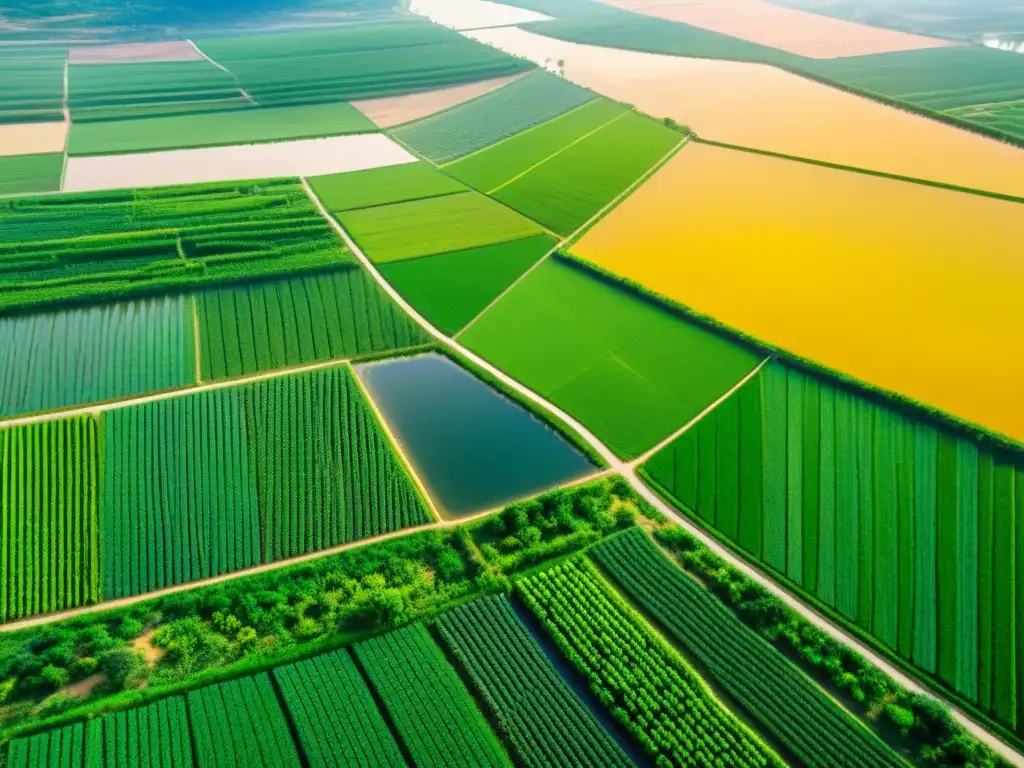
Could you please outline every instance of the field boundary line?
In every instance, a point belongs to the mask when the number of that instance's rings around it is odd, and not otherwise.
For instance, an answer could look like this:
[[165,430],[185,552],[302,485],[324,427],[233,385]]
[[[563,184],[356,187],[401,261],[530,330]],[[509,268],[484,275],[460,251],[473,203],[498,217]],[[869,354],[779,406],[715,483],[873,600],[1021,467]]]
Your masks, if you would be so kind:
[[683,147],[688,142],[685,138],[674,146],[650,168],[629,186],[601,208],[589,219],[567,236],[561,237],[557,233],[549,232],[559,238],[559,242],[545,255],[515,280],[454,335],[451,339],[456,340],[500,300],[531,273],[550,257],[570,244],[598,220],[619,204],[655,173]]
[[[539,122],[525,129],[486,146],[452,160],[441,163],[436,163],[437,167],[442,169],[451,166],[501,145],[521,136],[537,130],[542,127],[556,122],[567,116],[585,108],[600,100],[612,101],[589,89],[584,89],[595,96],[583,103],[551,118]],[[581,88],[577,83],[571,83]]]
[[190,298],[193,324],[195,375],[197,385],[202,385],[201,348],[201,340],[200,325],[197,301],[197,297],[194,293]]
[[185,40],[195,51],[201,57],[215,67],[231,75],[237,86],[242,96],[255,106],[260,106],[259,102],[249,94],[247,90],[243,88],[239,79],[231,70],[217,62],[200,49],[191,38]]
[[443,522],[442,517],[433,498],[411,459],[408,455],[387,419],[351,362],[345,364],[349,369],[358,389],[366,401],[395,453],[412,479],[418,491],[427,505],[430,514],[435,522]]
[[63,113],[65,129],[62,170],[59,183],[58,192],[63,192],[69,160],[69,152],[70,136],[72,127],[69,103],[69,79],[70,53],[64,62],[63,77],[62,113]]
[[727,391],[706,407],[683,426],[673,432],[654,446],[626,464],[629,468],[635,468],[641,465],[695,426],[711,413],[757,375],[766,365],[774,359],[775,355],[770,354]]
[[484,193],[489,196],[514,183],[554,158],[578,144],[584,141],[630,113],[629,111],[625,111],[615,117],[574,140],[570,143],[565,145],[556,151],[500,185]]
[[[816,627],[854,651],[909,691],[923,693],[947,707],[952,717],[969,733],[1013,764],[1024,768],[1024,758],[999,737],[987,730],[959,708],[909,674],[901,671],[864,643],[860,641],[760,570],[719,542],[710,534],[666,502],[643,482],[635,472],[579,421],[506,373],[437,329],[419,313],[389,284],[336,220],[329,215],[304,178],[302,182],[318,208],[352,250],[360,262],[391,298],[433,337],[449,345],[472,362],[513,390],[559,417],[607,461],[609,473],[620,473],[635,491],[658,511],[683,528],[714,553],[767,590]],[[685,140],[673,149],[685,145]]]

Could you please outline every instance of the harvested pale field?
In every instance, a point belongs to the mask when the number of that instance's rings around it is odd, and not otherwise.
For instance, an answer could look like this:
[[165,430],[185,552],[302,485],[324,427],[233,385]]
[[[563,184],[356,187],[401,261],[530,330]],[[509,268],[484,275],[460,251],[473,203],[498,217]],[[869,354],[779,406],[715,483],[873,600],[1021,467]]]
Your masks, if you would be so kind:
[[602,0],[607,4],[646,15],[687,24],[811,58],[833,58],[949,46],[947,41],[870,26],[820,15],[811,12],[782,7],[763,0]]
[[515,28],[467,33],[474,38],[542,64],[548,60],[563,60],[567,79],[610,97],[633,105],[653,117],[670,117],[693,128],[699,135],[711,140],[877,171],[1024,197],[1024,150],[829,87],[766,65],[666,56],[564,42]]
[[265,144],[165,151],[161,152],[68,158],[64,189],[69,192],[164,186],[219,181],[323,175],[415,162],[416,158],[388,138],[378,133]]
[[69,55],[69,64],[113,64],[194,61],[204,59],[203,55],[186,40],[146,43],[132,43],[96,46],[71,47]]
[[1024,209],[1020,204],[698,144],[687,147],[572,248],[577,255],[755,337],[875,385],[902,394],[1019,440],[1024,440],[1024,332],[1020,320],[1020,298],[1024,293],[1024,264],[1014,255],[1024,239]]
[[486,94],[498,89],[521,77],[523,73],[507,77],[497,78],[456,86],[386,98],[351,102],[353,106],[380,128],[388,128],[423,118]]
[[64,151],[67,132],[67,122],[59,122],[0,124],[0,157],[7,156],[54,153]]
[[425,17],[438,24],[459,30],[463,30],[509,26],[525,23],[550,20],[549,16],[526,9],[483,0],[411,0],[410,11]]

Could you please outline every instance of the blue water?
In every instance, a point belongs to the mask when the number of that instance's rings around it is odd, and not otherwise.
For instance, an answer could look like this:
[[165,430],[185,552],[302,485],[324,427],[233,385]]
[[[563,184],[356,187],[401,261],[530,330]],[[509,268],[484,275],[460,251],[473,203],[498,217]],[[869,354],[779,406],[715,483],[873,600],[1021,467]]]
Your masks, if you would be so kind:
[[416,357],[358,365],[356,371],[380,409],[429,492],[440,513],[448,519],[494,508],[592,473],[595,466],[554,430],[447,358],[435,353]]

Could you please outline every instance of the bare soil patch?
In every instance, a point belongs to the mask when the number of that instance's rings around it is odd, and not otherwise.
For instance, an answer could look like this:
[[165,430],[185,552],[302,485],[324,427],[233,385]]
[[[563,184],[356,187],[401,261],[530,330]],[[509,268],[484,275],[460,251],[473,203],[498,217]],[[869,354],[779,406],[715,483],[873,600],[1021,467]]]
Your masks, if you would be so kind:
[[61,690],[62,693],[68,696],[83,698],[88,697],[99,684],[105,679],[105,675],[101,672],[97,672],[77,682],[70,684]]
[[185,40],[148,43],[133,43],[96,46],[89,46],[70,48],[69,64],[109,64],[195,61],[203,59],[202,55]]
[[149,667],[155,666],[165,654],[165,650],[153,644],[153,638],[156,633],[156,629],[154,628],[147,631],[131,642],[132,649],[142,653]]
[[67,133],[67,122],[43,122],[41,123],[24,123],[0,125],[0,157],[7,156],[56,153],[63,152]]
[[387,128],[419,119],[460,104],[498,89],[521,77],[521,74],[511,76],[394,97],[352,102],[352,105],[380,128]]

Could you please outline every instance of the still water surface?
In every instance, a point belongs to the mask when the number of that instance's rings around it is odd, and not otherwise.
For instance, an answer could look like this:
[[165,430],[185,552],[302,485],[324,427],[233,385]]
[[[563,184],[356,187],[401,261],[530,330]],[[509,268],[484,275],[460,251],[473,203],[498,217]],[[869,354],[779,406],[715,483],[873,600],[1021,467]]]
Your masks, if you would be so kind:
[[447,358],[435,353],[416,357],[357,365],[355,369],[421,478],[439,511],[447,519],[490,509],[588,475],[595,470],[589,460],[543,422]]

